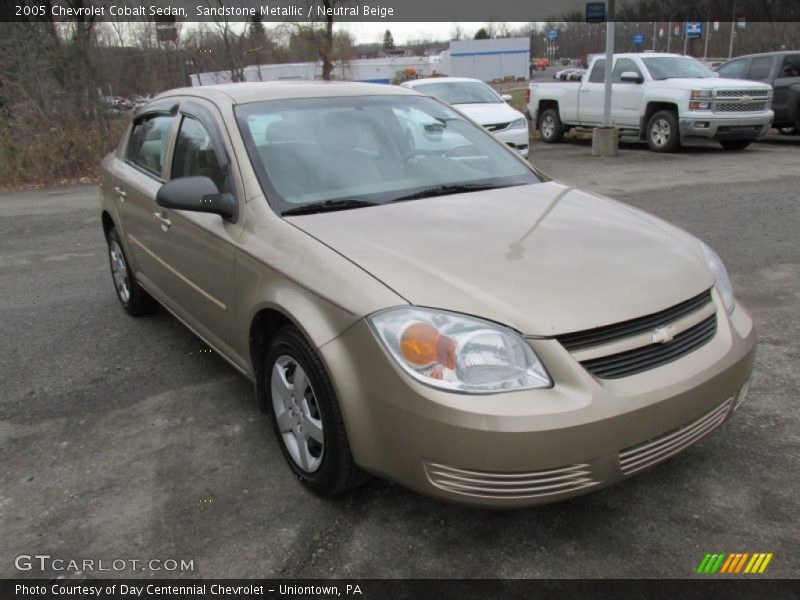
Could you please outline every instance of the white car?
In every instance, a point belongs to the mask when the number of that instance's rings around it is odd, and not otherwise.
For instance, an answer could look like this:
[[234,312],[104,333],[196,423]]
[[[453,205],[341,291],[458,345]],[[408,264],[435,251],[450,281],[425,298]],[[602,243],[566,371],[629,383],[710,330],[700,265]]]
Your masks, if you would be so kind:
[[434,97],[453,106],[489,131],[502,142],[518,150],[524,157],[528,157],[529,145],[528,122],[524,115],[507,104],[511,96],[498,94],[494,89],[480,80],[466,78],[446,77],[413,80],[405,82],[401,85]]

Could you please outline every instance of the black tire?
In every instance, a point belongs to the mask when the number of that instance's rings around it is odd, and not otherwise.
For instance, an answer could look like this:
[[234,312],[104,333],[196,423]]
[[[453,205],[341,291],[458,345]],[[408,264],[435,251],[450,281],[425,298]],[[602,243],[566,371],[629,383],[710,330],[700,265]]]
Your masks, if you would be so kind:
[[[304,485],[317,494],[328,496],[340,494],[353,489],[364,483],[369,476],[354,463],[339,404],[332,383],[316,351],[294,326],[286,326],[277,332],[265,354],[263,376],[265,380],[264,389],[274,431],[285,459],[294,474]],[[302,396],[308,399],[306,418],[313,412],[322,425],[323,443],[318,457],[312,457],[320,461],[315,470],[309,471],[302,467],[292,455],[287,445],[286,435],[291,437],[299,434],[293,431],[282,432],[273,400],[273,369],[278,361],[289,357],[304,370],[310,387],[303,389]],[[295,376],[287,371],[283,372],[287,379]],[[309,448],[312,442],[309,436],[306,442]]]
[[651,151],[667,153],[677,151],[681,146],[680,134],[677,117],[675,112],[671,110],[661,110],[654,113],[648,121],[645,134],[648,145]]
[[[152,313],[157,306],[157,302],[139,285],[129,266],[129,262],[117,230],[112,228],[107,235],[107,239],[110,268],[117,298],[124,309],[129,315],[137,317]],[[115,272],[124,271],[123,279],[125,283],[119,283]],[[116,261],[117,271],[114,270]]]
[[538,127],[542,141],[546,143],[558,143],[563,139],[564,133],[564,129],[557,109],[549,108],[544,111],[540,118]]
[[722,148],[729,151],[741,151],[747,148],[752,142],[752,140],[729,140],[725,141],[719,141]]

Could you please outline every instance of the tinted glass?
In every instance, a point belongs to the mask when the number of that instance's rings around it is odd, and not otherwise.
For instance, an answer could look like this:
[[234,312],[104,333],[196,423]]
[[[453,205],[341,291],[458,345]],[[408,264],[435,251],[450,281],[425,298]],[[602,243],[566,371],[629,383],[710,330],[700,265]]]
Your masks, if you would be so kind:
[[210,135],[204,126],[196,119],[189,117],[184,117],[179,132],[174,155],[172,169],[172,178],[188,176],[206,176],[211,178],[222,192],[225,186],[225,175],[212,145]]
[[720,77],[729,78],[741,78],[743,74],[743,70],[745,66],[745,60],[734,60],[719,67],[717,71]]
[[747,79],[758,81],[767,81],[770,77],[771,69],[774,59],[771,55],[764,57],[757,57],[753,59],[748,70]]
[[604,82],[605,72],[605,59],[597,60],[594,65],[590,74],[589,81],[596,83],[600,83]]
[[168,115],[146,116],[135,123],[132,130],[126,155],[129,160],[146,170],[160,177],[163,167],[163,159],[165,152],[173,117]]
[[239,126],[266,196],[278,212],[318,202],[352,200],[373,203],[390,202],[409,195],[424,194],[433,187],[460,185],[503,187],[539,182],[535,172],[488,133],[436,100],[420,96],[389,95],[383,96],[315,98],[268,101],[238,106],[236,110]]
[[619,58],[615,63],[613,72],[612,73],[612,81],[616,83],[622,82],[621,78],[621,74],[625,72],[635,72],[641,77],[641,72],[634,60],[627,58]]
[[480,82],[437,82],[414,86],[414,89],[420,92],[437,98],[449,104],[503,103],[504,102],[492,88],[485,84]]
[[800,77],[800,54],[789,54],[784,57],[779,75],[779,77]]

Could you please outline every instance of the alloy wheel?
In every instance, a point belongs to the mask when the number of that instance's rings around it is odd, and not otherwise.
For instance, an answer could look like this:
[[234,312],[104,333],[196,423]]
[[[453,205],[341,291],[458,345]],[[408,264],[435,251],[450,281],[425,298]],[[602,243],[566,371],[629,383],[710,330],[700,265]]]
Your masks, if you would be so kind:
[[555,125],[554,118],[548,114],[542,118],[540,128],[542,136],[546,138],[550,138],[554,133],[555,129]]
[[121,248],[115,240],[112,240],[109,245],[109,251],[112,274],[116,290],[122,302],[127,304],[130,299],[130,284],[127,264]]
[[657,120],[652,124],[650,133],[652,141],[656,146],[661,147],[665,145],[669,142],[671,135],[671,125],[664,119],[662,118]]

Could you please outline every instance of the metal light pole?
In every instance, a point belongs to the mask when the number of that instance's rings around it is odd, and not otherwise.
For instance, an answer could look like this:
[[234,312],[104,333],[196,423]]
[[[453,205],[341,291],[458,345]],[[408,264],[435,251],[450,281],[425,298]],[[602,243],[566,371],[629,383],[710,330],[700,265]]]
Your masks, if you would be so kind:
[[611,114],[612,79],[614,46],[615,38],[615,0],[608,0],[607,18],[606,25],[606,57],[604,79],[604,104],[603,123],[604,127],[611,127],[612,123]]

